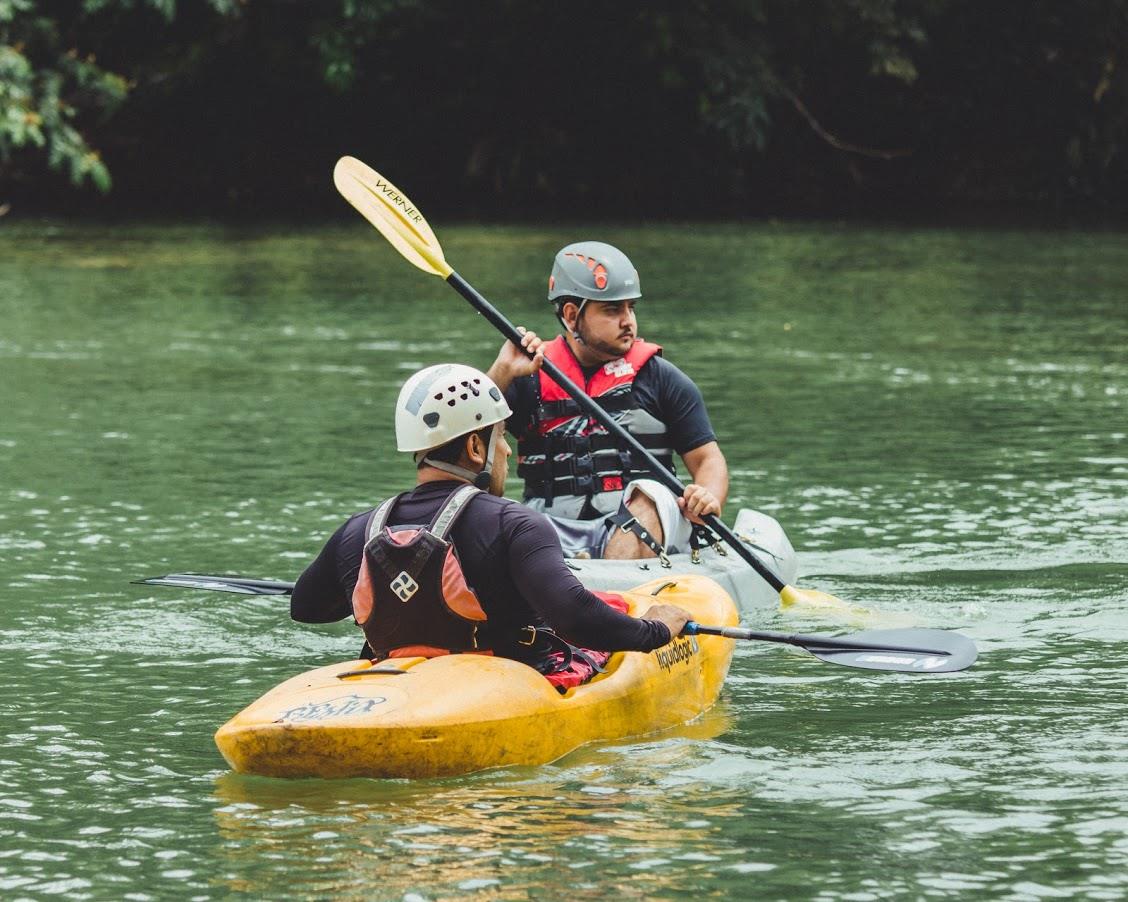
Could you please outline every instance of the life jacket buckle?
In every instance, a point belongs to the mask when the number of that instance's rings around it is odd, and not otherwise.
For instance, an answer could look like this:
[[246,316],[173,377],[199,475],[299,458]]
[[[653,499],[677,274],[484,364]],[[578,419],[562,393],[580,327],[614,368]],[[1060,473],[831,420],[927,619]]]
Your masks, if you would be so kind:
[[660,550],[657,554],[659,560],[662,567],[668,569],[672,567],[672,562],[664,550]]

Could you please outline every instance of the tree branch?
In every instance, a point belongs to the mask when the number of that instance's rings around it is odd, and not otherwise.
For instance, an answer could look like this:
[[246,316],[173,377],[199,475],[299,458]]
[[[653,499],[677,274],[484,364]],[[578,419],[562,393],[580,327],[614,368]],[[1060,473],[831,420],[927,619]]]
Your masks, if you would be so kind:
[[908,149],[887,150],[863,147],[844,141],[824,128],[795,93],[783,85],[778,85],[779,90],[787,98],[816,134],[835,149],[871,158],[888,160],[909,156],[913,152]]

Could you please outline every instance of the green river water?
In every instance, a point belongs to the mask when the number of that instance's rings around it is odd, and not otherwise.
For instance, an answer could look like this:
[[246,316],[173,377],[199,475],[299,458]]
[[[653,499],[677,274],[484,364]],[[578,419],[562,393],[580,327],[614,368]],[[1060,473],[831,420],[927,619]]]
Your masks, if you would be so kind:
[[[349,622],[315,628],[289,622],[284,600],[129,586],[130,579],[180,569],[294,578],[344,516],[410,484],[412,468],[392,453],[391,402],[410,370],[448,359],[488,365],[500,340],[448,287],[407,265],[364,223],[319,228],[117,227],[7,223],[0,227],[0,642],[6,686],[0,704],[0,897],[98,899],[594,899],[604,897],[1122,899],[1128,896],[1128,245],[1118,233],[870,229],[765,224],[601,228],[597,235],[626,249],[643,275],[642,330],[701,385],[734,478],[729,510],[751,505],[780,518],[800,554],[801,584],[975,638],[981,659],[969,672],[930,678],[849,670],[774,646],[740,645],[720,704],[698,722],[667,734],[583,748],[553,764],[433,781],[283,781],[232,775],[211,740],[226,718],[285,677],[356,653],[357,631]],[[552,255],[574,230],[440,226],[448,260],[514,320],[551,332],[542,286]],[[800,619],[771,608],[745,615],[752,627],[812,631],[865,627]]]

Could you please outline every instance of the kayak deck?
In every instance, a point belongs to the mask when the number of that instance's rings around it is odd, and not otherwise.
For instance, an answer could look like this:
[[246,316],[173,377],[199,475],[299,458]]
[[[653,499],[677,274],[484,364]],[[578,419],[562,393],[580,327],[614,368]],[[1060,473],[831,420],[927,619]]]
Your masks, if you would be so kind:
[[[712,706],[719,694],[732,657],[734,641],[716,636],[682,637],[654,652],[614,653],[602,675],[562,695],[533,668],[505,658],[480,655],[451,655],[431,659],[415,658],[345,662],[322,667],[283,682],[234,717],[216,733],[216,744],[235,771],[268,776],[305,777],[434,777],[461,774],[492,767],[544,764],[586,743],[645,734],[687,722]],[[689,609],[700,623],[735,626],[739,617],[731,598],[718,584],[702,576],[673,574],[623,593],[636,617],[658,600]]]

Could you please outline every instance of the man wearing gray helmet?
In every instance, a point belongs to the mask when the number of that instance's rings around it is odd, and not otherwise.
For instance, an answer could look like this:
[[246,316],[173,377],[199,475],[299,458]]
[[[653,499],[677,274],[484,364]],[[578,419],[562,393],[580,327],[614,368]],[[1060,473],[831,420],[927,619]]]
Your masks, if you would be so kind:
[[[524,503],[551,516],[567,554],[625,558],[688,550],[693,524],[706,514],[720,514],[728,487],[728,473],[699,390],[687,376],[661,356],[661,347],[639,339],[634,305],[642,297],[637,271],[623,252],[603,242],[587,241],[569,245],[556,254],[547,293],[565,333],[546,343],[529,331],[521,344],[537,354],[532,359],[507,341],[489,371],[514,411],[506,425],[518,440],[518,474],[525,480]],[[665,466],[673,469],[675,451],[682,459],[692,479],[681,499],[651,478],[644,462],[632,458],[598,422],[588,417],[540,368],[542,355],[556,364],[604,408]]]

